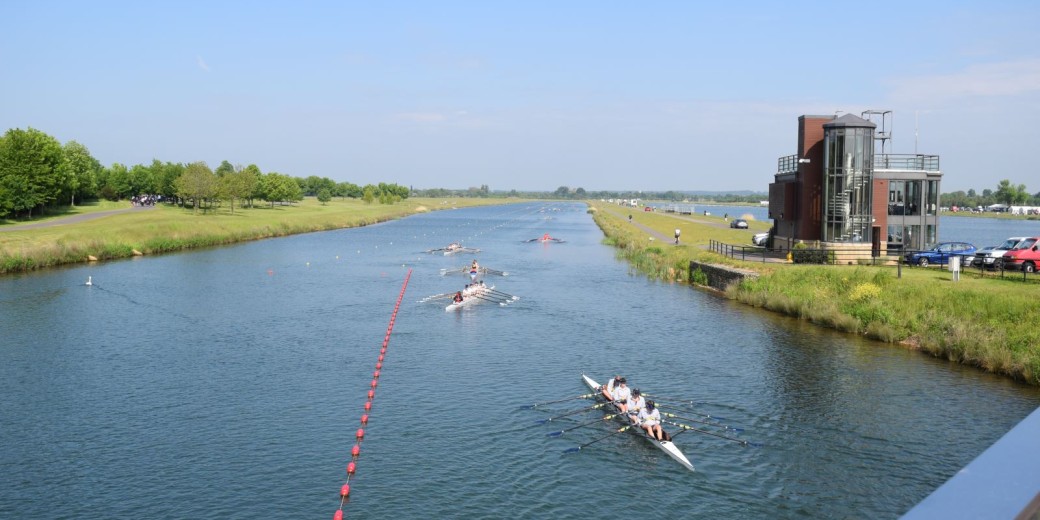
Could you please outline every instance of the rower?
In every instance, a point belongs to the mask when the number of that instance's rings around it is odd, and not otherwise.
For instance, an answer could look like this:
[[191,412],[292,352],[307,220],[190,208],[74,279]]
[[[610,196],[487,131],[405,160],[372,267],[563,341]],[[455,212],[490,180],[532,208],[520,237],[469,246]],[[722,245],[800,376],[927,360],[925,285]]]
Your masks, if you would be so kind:
[[639,422],[639,413],[646,407],[646,400],[643,398],[639,389],[632,389],[630,397],[627,402],[627,410],[630,420],[637,425]]
[[654,401],[648,400],[645,407],[640,413],[638,417],[640,427],[647,432],[648,435],[659,441],[663,441],[667,439],[661,427],[661,419],[659,410],[657,410]]
[[621,375],[616,375],[613,379],[609,380],[607,384],[600,387],[600,390],[604,397],[608,401],[613,399],[612,395],[614,387],[616,386],[622,377]]
[[627,410],[627,403],[631,395],[630,389],[626,385],[627,381],[625,377],[619,378],[613,388],[611,395],[615,405],[621,413],[625,413]]
[[476,259],[474,259],[471,265],[471,269],[472,271],[476,271],[479,270],[479,265]]
[[463,300],[463,296],[461,291],[457,291],[453,298],[453,302],[456,303],[461,303]]

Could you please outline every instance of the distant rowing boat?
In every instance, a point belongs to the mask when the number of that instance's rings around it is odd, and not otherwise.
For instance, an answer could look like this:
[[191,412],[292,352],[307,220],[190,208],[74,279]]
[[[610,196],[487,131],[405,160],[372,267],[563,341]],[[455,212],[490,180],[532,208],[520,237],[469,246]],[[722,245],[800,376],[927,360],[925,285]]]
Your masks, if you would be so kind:
[[[628,429],[637,435],[639,435],[677,461],[689,470],[694,471],[694,466],[678,448],[670,441],[659,441],[647,434],[644,429],[633,426]],[[608,404],[604,409],[607,413],[625,424],[632,426],[627,414],[621,413],[619,408],[612,404]],[[601,385],[583,373],[582,378],[584,382],[596,395],[598,401],[606,401],[599,390]]]

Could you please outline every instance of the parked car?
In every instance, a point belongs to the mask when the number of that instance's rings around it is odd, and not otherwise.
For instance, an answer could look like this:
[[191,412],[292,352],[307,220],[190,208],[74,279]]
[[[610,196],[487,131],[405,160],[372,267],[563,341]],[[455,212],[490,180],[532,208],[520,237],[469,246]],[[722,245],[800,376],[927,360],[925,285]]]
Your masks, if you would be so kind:
[[730,227],[738,229],[748,229],[748,223],[745,219],[737,218],[730,222]]
[[1040,262],[1040,253],[1038,245],[1040,241],[1040,237],[1031,237],[1023,240],[1013,249],[1006,252],[1003,256],[1004,268],[1015,270],[1020,269],[1028,273],[1035,273]]
[[991,269],[1000,269],[1003,262],[1002,256],[1008,251],[1013,249],[1021,242],[1028,237],[1012,237],[1005,240],[1002,244],[995,246],[988,246],[977,251],[970,266],[979,268],[983,267]]
[[753,245],[760,246],[766,246],[769,236],[769,232],[763,233],[758,233],[753,236],[751,241]]
[[911,251],[906,254],[904,258],[906,263],[919,265],[925,267],[931,264],[935,264],[944,265],[948,263],[950,258],[956,256],[962,258],[962,264],[965,257],[972,258],[976,251],[975,246],[969,243],[961,242],[944,242],[935,245],[926,250],[920,251]]

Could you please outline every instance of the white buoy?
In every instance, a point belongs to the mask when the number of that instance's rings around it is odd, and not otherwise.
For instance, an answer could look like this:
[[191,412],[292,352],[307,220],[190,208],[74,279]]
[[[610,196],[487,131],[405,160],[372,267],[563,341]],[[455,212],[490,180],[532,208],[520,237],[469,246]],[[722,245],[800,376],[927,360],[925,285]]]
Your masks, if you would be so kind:
[[85,285],[90,286],[92,286],[92,277],[90,276],[88,276],[88,279]]

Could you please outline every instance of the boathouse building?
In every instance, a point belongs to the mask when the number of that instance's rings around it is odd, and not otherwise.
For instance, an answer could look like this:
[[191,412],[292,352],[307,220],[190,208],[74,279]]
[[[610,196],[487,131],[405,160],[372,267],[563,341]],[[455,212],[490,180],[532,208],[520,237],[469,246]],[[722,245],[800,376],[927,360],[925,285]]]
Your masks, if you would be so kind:
[[921,249],[937,240],[941,172],[938,155],[906,154],[889,154],[884,151],[891,136],[891,111],[865,111],[862,118],[849,113],[839,116],[802,115],[798,119],[797,153],[779,158],[774,181],[769,187],[769,218],[773,220],[773,248],[788,249],[800,241],[826,249],[861,250],[865,256],[878,256],[904,249]]

